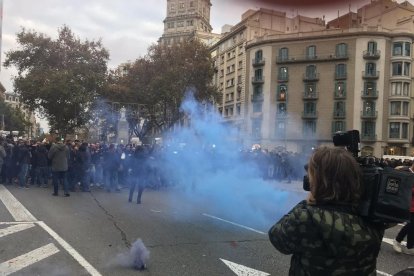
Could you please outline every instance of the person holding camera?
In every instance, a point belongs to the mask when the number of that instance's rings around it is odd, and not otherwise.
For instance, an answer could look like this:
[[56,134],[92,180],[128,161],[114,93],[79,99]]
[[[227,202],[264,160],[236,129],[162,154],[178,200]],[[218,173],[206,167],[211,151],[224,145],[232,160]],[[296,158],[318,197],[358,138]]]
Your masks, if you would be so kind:
[[[397,235],[395,240],[393,242],[393,248],[396,252],[401,253],[403,253],[409,255],[414,255],[414,185],[412,188],[412,194],[410,212],[410,221],[405,224],[401,229]],[[395,168],[398,170],[403,170],[408,171],[412,173],[414,173],[414,163],[409,167],[405,167],[403,166]],[[404,240],[405,236],[407,238],[407,242],[406,246],[404,246],[400,243]]]
[[384,224],[375,224],[358,215],[357,208],[361,200],[362,188],[362,173],[359,165],[354,158],[351,153],[342,148],[335,148],[321,147],[316,150],[310,158],[308,164],[309,188],[310,192],[306,201],[300,202],[287,214],[280,219],[269,231],[269,238],[274,247],[283,254],[292,254],[289,275],[376,275],[376,261],[380,248],[385,228]]

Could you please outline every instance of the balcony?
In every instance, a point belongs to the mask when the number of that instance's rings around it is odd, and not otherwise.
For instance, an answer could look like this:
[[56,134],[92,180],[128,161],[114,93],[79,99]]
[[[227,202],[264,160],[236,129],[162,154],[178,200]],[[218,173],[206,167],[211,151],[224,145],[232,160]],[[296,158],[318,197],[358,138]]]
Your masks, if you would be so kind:
[[307,82],[318,81],[319,79],[319,73],[306,73],[304,74],[303,75],[303,81]]
[[377,139],[377,135],[373,133],[362,133],[361,132],[360,137],[361,142],[375,142]]
[[316,119],[318,116],[318,112],[316,111],[306,111],[302,112],[302,118],[305,119]]
[[252,83],[255,84],[263,84],[264,82],[264,76],[255,76],[253,77],[252,78]]
[[276,99],[278,101],[285,102],[286,100],[286,92],[279,92],[278,94],[277,92]]
[[349,58],[348,53],[344,53],[340,55],[331,54],[327,54],[315,56],[303,55],[289,56],[291,57],[285,56],[280,56],[276,58],[276,63],[279,64],[283,64],[302,63],[306,63],[313,62],[311,63],[320,62],[326,62],[339,61],[348,60]]
[[336,72],[335,75],[335,80],[343,80],[347,79],[347,73],[345,72],[339,72],[341,73]]
[[379,71],[363,71],[363,78],[366,79],[378,79],[379,77]]
[[318,98],[318,92],[304,92],[303,95],[303,100],[317,100]]
[[338,91],[340,92],[335,91],[334,94],[334,98],[335,100],[339,100],[346,99],[346,95],[345,91]]
[[363,58],[369,60],[375,60],[380,58],[381,52],[378,50],[373,51],[371,50],[367,50],[363,52]]
[[278,82],[287,82],[289,79],[289,75],[287,74],[283,74],[279,73],[278,76]]
[[378,97],[378,91],[376,90],[370,90],[372,91],[364,90],[366,91],[362,91],[361,96],[362,99],[377,99]]
[[276,114],[276,118],[279,119],[285,119],[289,116],[288,115],[286,111],[278,111]]
[[261,59],[252,59],[252,66],[255,67],[260,66],[264,66],[265,64],[265,59],[263,58]]
[[334,111],[333,115],[334,119],[344,119],[346,117],[346,113],[345,110],[338,110]]
[[252,94],[251,97],[251,101],[254,102],[260,102],[264,100],[264,96],[261,92],[260,94]]
[[378,112],[376,111],[361,111],[361,118],[364,119],[376,119],[378,115]]

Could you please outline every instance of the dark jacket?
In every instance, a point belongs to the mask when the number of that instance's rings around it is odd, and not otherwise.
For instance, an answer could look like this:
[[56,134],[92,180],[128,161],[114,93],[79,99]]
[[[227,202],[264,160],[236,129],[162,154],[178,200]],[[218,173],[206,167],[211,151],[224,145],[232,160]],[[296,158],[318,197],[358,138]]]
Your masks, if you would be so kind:
[[361,275],[376,275],[376,259],[378,255],[384,233],[384,227],[372,224],[357,215],[350,207],[334,205],[309,205],[303,200],[269,230],[269,237],[272,244],[282,253],[292,255],[289,275],[350,275],[354,276]]
[[48,165],[48,152],[45,146],[41,145],[42,146],[38,146],[34,152],[33,158],[38,167],[47,167]]
[[68,165],[69,151],[68,147],[64,144],[60,143],[55,143],[57,144],[53,144],[48,153],[48,157],[52,162],[52,171],[57,172],[67,171],[68,169]]

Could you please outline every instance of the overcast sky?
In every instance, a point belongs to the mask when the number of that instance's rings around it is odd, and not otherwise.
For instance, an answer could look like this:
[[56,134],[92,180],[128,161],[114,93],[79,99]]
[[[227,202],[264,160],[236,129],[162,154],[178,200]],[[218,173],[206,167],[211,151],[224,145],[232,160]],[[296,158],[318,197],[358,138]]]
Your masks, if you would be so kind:
[[[163,32],[163,21],[166,16],[166,0],[38,0],[3,0],[3,11],[1,61],[4,62],[6,52],[11,49],[16,49],[16,33],[23,27],[44,33],[54,38],[58,35],[56,30],[65,24],[69,26],[75,34],[82,39],[96,40],[102,38],[103,45],[110,51],[110,58],[109,67],[113,68],[125,61],[132,60],[144,55],[149,45],[156,42]],[[350,2],[353,11],[363,4],[360,2],[369,2],[369,0],[332,1],[330,6],[317,7],[308,5],[304,7],[297,5],[293,7],[276,6],[268,3],[289,2],[285,0],[264,1],[256,0],[212,0],[211,19],[211,24],[215,33],[220,33],[222,25],[227,24],[233,25],[239,22],[243,12],[250,8],[255,9],[262,7],[278,9],[286,12],[289,17],[297,13],[304,15],[318,17],[326,15],[328,19],[336,16],[339,8],[341,14],[346,14]],[[5,87],[7,92],[13,92],[11,77],[16,74],[14,68],[6,69],[1,65],[0,80]],[[302,2],[297,0],[295,4]]]

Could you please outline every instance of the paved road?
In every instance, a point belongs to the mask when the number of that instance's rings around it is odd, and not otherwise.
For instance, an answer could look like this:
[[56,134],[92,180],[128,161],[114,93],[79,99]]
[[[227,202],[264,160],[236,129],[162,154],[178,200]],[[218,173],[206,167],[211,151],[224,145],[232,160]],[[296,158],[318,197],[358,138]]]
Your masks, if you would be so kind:
[[[109,193],[96,189],[91,193],[74,193],[68,198],[51,196],[51,190],[42,188],[20,189],[16,187],[5,187],[0,185],[0,275],[49,275],[137,275],[137,271],[125,265],[128,248],[136,239],[141,238],[150,252],[150,259],[147,270],[140,271],[138,275],[258,275],[287,275],[290,258],[277,252],[268,241],[266,233],[272,221],[252,223],[241,216],[233,216],[207,201],[194,200],[184,196],[181,190],[167,189],[156,191],[145,191],[142,205],[128,203],[126,192],[116,193]],[[408,256],[395,253],[389,243],[401,226],[398,226],[387,231],[378,261],[378,275],[391,275],[408,266],[414,266],[414,256]],[[302,196],[299,183],[285,184],[275,188],[284,190],[295,191],[295,196]],[[271,204],[271,208],[277,208],[279,204]],[[266,204],[257,202],[262,206],[266,209]],[[238,206],[232,206],[236,211]],[[294,205],[296,201],[289,204]]]

